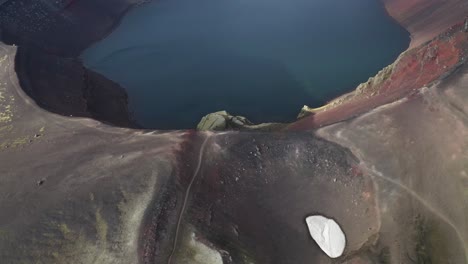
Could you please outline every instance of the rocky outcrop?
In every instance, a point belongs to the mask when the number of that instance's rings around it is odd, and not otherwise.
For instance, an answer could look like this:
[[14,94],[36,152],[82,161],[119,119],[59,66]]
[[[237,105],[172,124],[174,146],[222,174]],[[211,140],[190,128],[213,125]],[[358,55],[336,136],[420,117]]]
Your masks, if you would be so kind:
[[197,130],[216,130],[221,131],[226,129],[227,128],[227,124],[228,120],[232,117],[225,111],[221,111],[217,112],[211,113],[203,117],[197,126]]
[[234,116],[225,111],[220,111],[211,113],[203,117],[197,126],[197,130],[202,130],[200,131],[209,130],[215,131],[234,130],[252,130],[265,131],[278,130],[284,128],[287,124],[276,123],[272,123],[254,124],[245,117],[241,116]]

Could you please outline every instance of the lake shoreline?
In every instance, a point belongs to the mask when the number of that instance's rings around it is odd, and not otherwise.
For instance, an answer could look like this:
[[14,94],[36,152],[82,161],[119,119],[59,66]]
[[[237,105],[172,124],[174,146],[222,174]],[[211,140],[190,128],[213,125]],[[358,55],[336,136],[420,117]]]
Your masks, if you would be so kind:
[[[95,119],[95,113],[89,113],[86,115],[81,115],[79,114],[83,111],[80,109],[73,110],[72,108],[72,111],[71,115],[76,116],[90,116]],[[125,122],[117,122],[111,121],[111,122],[97,118],[97,119],[105,122],[109,124],[112,124],[118,127],[121,126]],[[328,113],[321,111],[323,112],[319,115],[314,118],[316,118],[320,116],[321,119],[328,119],[324,116],[331,115],[337,115],[332,113]],[[348,96],[353,93],[352,92],[350,93],[346,93],[336,98],[331,100],[330,102],[335,102],[341,98]],[[107,32],[105,36],[107,36],[118,26],[120,22],[114,22],[114,26],[111,30],[107,31]],[[115,86],[115,88],[109,87],[107,88],[111,90],[116,89],[118,90],[122,88],[117,84],[113,84],[109,86]],[[113,99],[108,100],[113,102],[108,102],[109,105],[112,105],[121,104],[121,102],[118,102],[120,99],[116,101],[111,101],[115,99]],[[289,125],[289,127],[295,127],[297,122],[298,121],[294,122],[290,123],[292,124],[282,124],[278,127]],[[133,124],[129,126],[132,127],[142,127],[139,125],[135,123],[137,122],[133,121],[132,120]],[[131,4],[126,10],[128,11],[132,10],[134,6],[135,8],[135,4]],[[387,14],[394,19],[398,20],[393,16],[391,12],[387,9]],[[94,98],[98,101],[104,101],[109,98]],[[130,119],[135,120],[130,116],[132,116],[132,112],[131,114],[130,110],[126,116],[128,115]],[[117,19],[120,21],[127,13],[125,13]],[[386,101],[391,101],[395,99],[396,98],[388,98],[390,99]],[[325,124],[330,122],[320,122],[321,124]],[[22,44],[23,48],[27,48],[27,45],[23,45]],[[35,95],[31,95],[34,100],[38,100],[33,96]],[[88,45],[88,47],[92,45],[93,45],[94,42]],[[94,111],[91,109],[87,109],[87,111]],[[341,118],[339,118],[335,118],[332,120],[337,120]],[[91,95],[94,96],[102,96],[100,95],[94,94],[96,95]],[[124,119],[128,120],[128,118],[124,116]],[[37,87],[40,89],[44,89],[46,88]],[[405,54],[408,50],[404,52],[401,54]],[[300,110],[301,109],[297,109],[298,114]],[[313,125],[312,127],[317,127],[317,125]],[[84,89],[84,87],[80,88],[78,89]],[[102,39],[104,37],[102,37],[98,39]],[[78,98],[76,99],[80,100],[82,99]],[[325,106],[321,109],[326,108]],[[305,121],[301,121],[300,123],[301,123]],[[384,3],[387,1],[383,1]],[[235,114],[237,113],[233,113],[231,114]],[[118,120],[118,117],[114,117],[117,118]],[[124,127],[126,126],[125,124]]]
[[[260,0],[250,3],[242,1],[234,5],[224,1],[216,4],[209,0],[196,5],[180,0],[153,3],[127,14],[119,28],[102,41],[96,43],[82,53],[81,57],[88,68],[98,72],[126,88],[135,118],[146,128],[163,129],[192,129],[201,117],[211,112],[225,110],[233,114],[245,116],[255,122],[295,122],[299,110],[304,104],[318,106],[349,91],[390,63],[409,46],[409,33],[390,17],[381,3],[374,2],[370,5],[372,12],[364,12],[361,7],[369,4],[369,0],[362,0],[344,5],[333,2],[305,3],[301,1],[290,4],[271,2],[271,10],[263,10],[270,4]],[[323,19],[318,10],[323,10],[329,18],[318,24]],[[204,12],[205,5],[214,7]],[[206,17],[202,22],[197,22],[201,16]],[[256,14],[261,11],[261,19]],[[333,13],[338,18],[331,18]]]

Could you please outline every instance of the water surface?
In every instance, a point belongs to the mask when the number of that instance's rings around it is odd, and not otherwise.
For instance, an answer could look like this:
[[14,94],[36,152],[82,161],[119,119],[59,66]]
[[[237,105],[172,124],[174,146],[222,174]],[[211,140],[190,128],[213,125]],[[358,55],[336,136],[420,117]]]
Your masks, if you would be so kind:
[[121,24],[110,36],[86,50],[82,56],[86,65],[122,85],[129,93],[130,107],[137,122],[145,127],[166,129],[183,128],[194,128],[202,116],[208,113],[221,110],[248,117],[252,122],[292,122],[303,105],[318,106],[335,97],[354,88],[394,60],[409,44],[409,34],[389,17],[379,0],[159,0],[134,9],[126,15]]

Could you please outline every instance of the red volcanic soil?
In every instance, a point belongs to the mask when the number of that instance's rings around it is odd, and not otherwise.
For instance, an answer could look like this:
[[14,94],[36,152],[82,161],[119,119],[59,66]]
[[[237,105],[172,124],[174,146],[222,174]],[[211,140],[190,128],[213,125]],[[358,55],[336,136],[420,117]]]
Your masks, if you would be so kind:
[[452,27],[438,37],[429,42],[427,45],[423,45],[403,53],[393,66],[393,70],[386,76],[379,76],[379,81],[370,81],[363,91],[359,93],[355,91],[336,106],[332,106],[297,121],[286,128],[289,130],[302,130],[315,128],[345,120],[366,112],[381,105],[395,101],[415,92],[419,89],[440,78],[445,74],[452,71],[460,64],[466,61],[468,53],[468,33],[464,31],[464,21]]
[[412,39],[410,49],[432,39],[452,25],[464,18],[468,13],[468,0],[383,0],[385,6],[389,14],[411,33]]

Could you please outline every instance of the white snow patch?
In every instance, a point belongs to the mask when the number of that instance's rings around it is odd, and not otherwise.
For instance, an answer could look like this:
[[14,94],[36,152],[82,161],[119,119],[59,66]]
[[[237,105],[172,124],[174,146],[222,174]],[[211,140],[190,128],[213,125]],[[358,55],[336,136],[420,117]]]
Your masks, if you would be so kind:
[[340,257],[343,253],[346,245],[346,241],[345,234],[337,223],[332,219],[327,218],[319,215],[311,216],[306,218],[306,222],[309,230],[309,232],[312,237],[322,250],[325,253],[331,258],[336,258]]
[[195,233],[191,232],[190,237],[185,249],[185,254],[182,255],[179,263],[184,264],[223,264],[222,256],[221,256],[220,252],[209,247],[196,239]]

